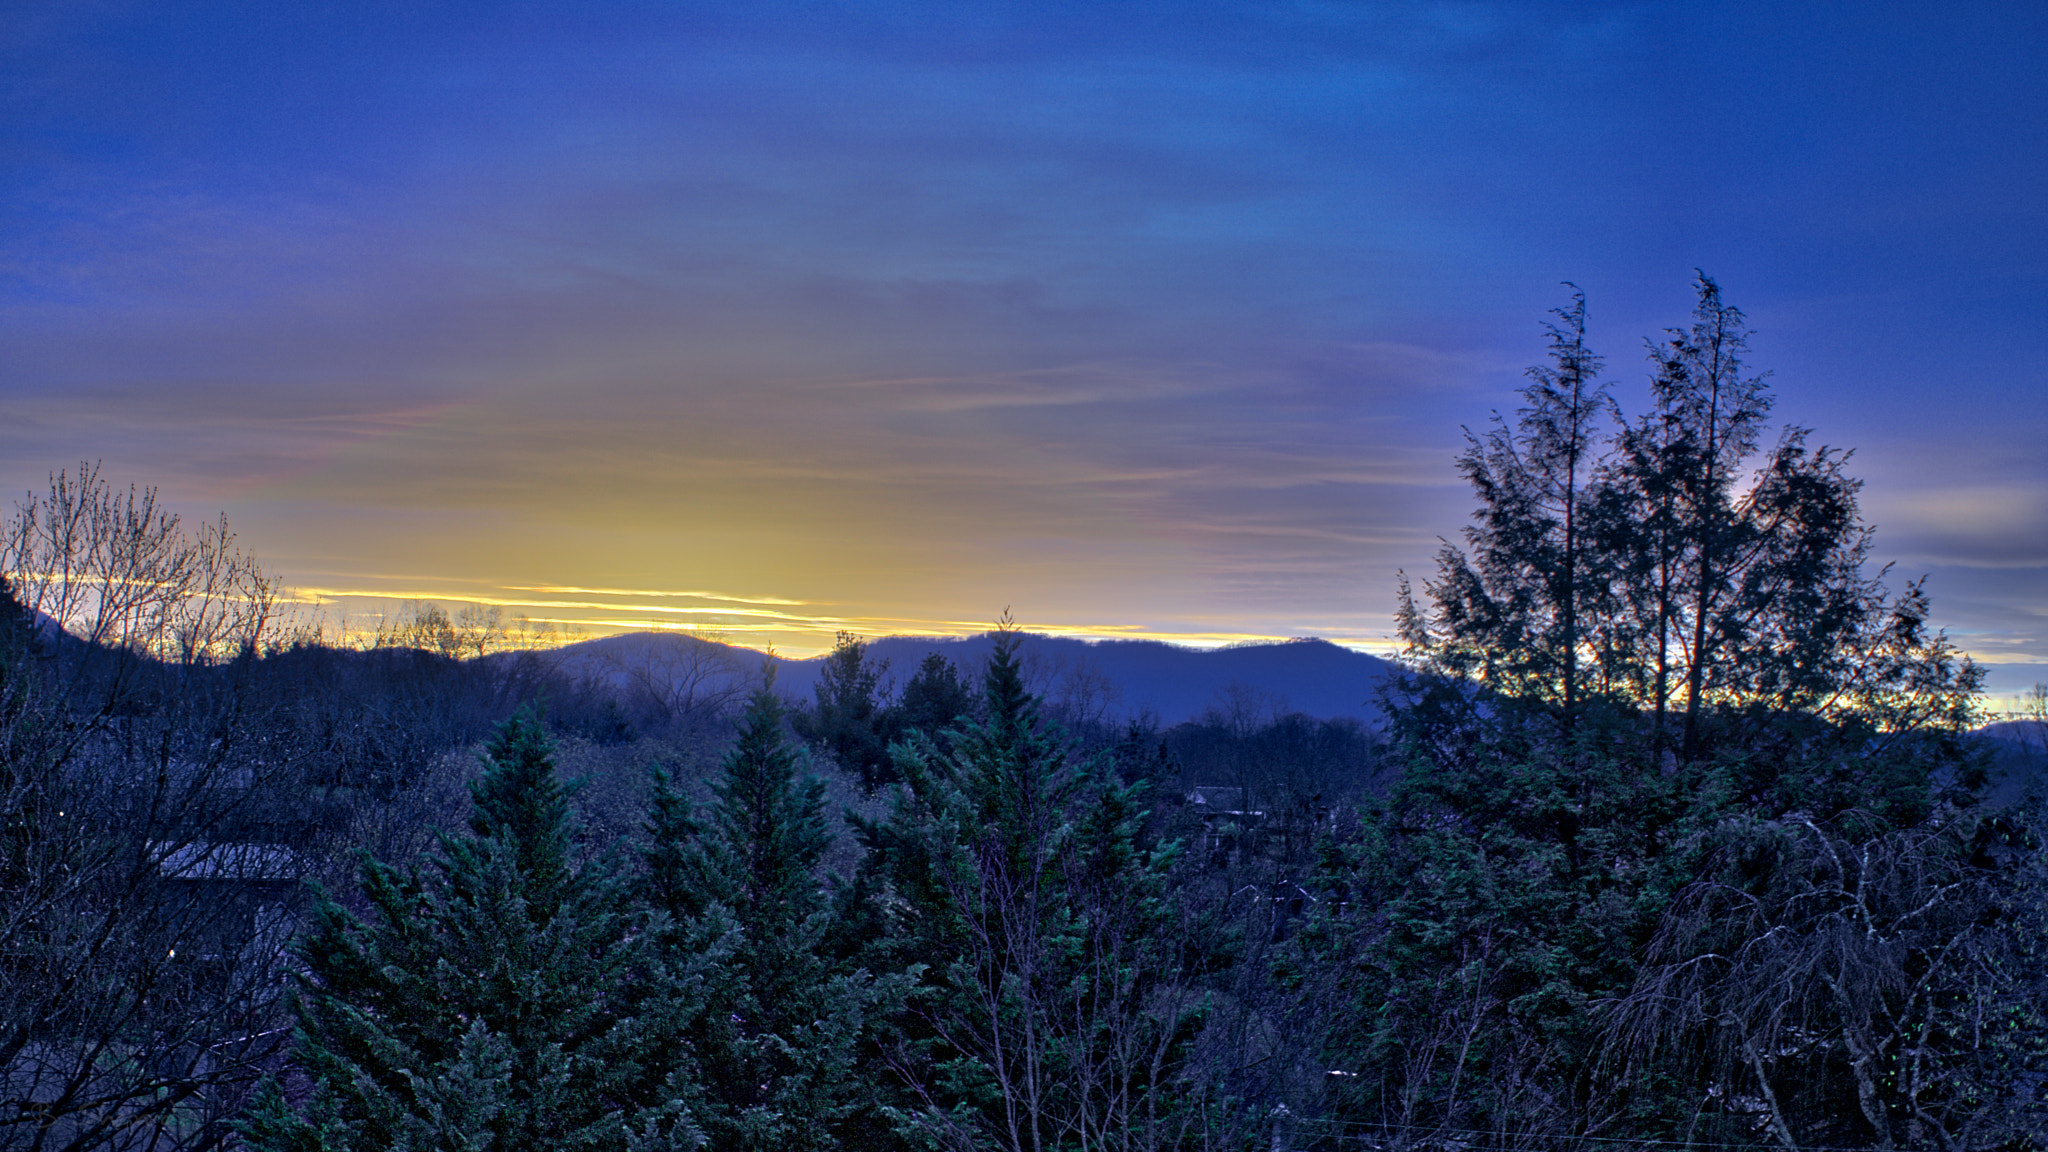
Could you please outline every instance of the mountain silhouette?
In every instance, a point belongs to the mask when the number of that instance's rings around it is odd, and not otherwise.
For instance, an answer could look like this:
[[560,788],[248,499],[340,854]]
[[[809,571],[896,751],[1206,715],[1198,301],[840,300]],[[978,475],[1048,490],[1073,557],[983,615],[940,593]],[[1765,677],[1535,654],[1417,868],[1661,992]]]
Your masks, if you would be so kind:
[[[1084,640],[1024,633],[1020,650],[1028,686],[1051,702],[1110,720],[1149,715],[1168,726],[1215,711],[1257,721],[1296,711],[1319,718],[1353,717],[1369,722],[1378,717],[1378,686],[1395,668],[1390,662],[1314,638],[1202,650],[1153,640]],[[631,687],[708,699],[734,696],[760,682],[764,661],[774,659],[777,693],[808,703],[826,657],[792,659],[676,633],[640,632],[589,640],[557,650],[552,657],[565,671]],[[928,653],[940,652],[973,682],[994,648],[993,633],[961,638],[883,636],[867,643],[867,660],[886,667],[882,685],[892,691],[909,678]]]

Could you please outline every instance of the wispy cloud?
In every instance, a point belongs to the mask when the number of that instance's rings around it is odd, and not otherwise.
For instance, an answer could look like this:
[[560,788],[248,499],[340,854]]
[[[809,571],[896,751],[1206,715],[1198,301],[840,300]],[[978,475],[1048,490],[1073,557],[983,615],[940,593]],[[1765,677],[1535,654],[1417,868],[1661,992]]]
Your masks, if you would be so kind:
[[613,596],[665,597],[688,598],[752,604],[800,606],[808,601],[776,597],[746,596],[706,591],[595,588],[541,585],[506,585],[507,590],[570,594],[587,594]]
[[2002,483],[1931,487],[1912,492],[1891,494],[1882,507],[1887,544],[1917,560],[1938,559],[1941,563],[1985,568],[2048,569],[2048,489],[2031,477],[2022,477]]
[[290,591],[299,602],[322,604],[373,598],[383,600],[434,602],[444,601],[493,607],[555,609],[588,609],[630,614],[636,617],[659,616],[750,617],[814,627],[844,623],[844,618],[790,613],[763,608],[620,603],[609,600],[566,600],[496,596],[464,591],[451,592],[420,589],[358,589],[299,586]]

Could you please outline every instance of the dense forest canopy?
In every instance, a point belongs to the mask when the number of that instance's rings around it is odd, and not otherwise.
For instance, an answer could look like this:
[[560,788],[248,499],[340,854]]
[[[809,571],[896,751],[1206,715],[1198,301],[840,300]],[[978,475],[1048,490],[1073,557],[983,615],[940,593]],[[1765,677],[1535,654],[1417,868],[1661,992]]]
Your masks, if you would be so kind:
[[[1090,675],[1037,676],[1007,621],[972,667],[935,652],[893,671],[847,633],[802,697],[716,646],[641,645],[613,667],[552,660],[485,615],[421,607],[353,649],[280,622],[276,589],[219,523],[188,530],[143,491],[118,492],[91,467],[60,475],[7,523],[0,601],[0,1131],[9,1148],[1221,1149],[1722,1147],[2023,1149],[2048,1145],[2048,868],[2028,801],[1991,805],[1974,667],[1928,625],[1928,592],[1874,570],[1847,454],[1768,423],[1773,397],[1747,358],[1748,323],[1702,275],[1692,322],[1650,342],[1648,403],[1632,412],[1590,345],[1583,297],[1557,311],[1517,410],[1474,433],[1459,464],[1478,502],[1473,522],[1420,588],[1399,591],[1407,660],[1365,723],[1292,714],[1248,688],[1173,726],[1115,715]],[[2005,729],[2008,763],[2040,755],[2023,723]]]

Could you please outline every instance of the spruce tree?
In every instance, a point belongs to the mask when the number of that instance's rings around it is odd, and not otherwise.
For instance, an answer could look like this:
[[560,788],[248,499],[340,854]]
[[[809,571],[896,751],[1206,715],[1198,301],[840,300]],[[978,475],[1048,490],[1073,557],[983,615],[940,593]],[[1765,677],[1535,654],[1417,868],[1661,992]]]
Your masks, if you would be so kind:
[[296,1114],[274,1092],[260,1103],[244,1130],[252,1146],[265,1149],[486,1149],[516,1152],[581,1148],[692,1148],[701,1143],[690,1109],[696,1094],[689,1054],[675,1043],[693,1012],[697,973],[651,950],[658,923],[632,910],[626,889],[603,865],[575,860],[568,790],[555,776],[549,741],[535,712],[523,710],[501,729],[486,751],[487,772],[472,785],[474,808],[467,837],[444,836],[428,870],[401,869],[366,858],[360,872],[366,920],[323,896],[298,953],[305,966],[297,1003],[297,1058],[315,1084],[312,1096]]
[[777,1150],[826,1149],[862,1143],[862,1133],[879,1125],[870,1088],[860,1075],[857,1050],[872,1006],[895,987],[860,972],[835,972],[820,952],[829,919],[821,867],[830,842],[821,779],[800,775],[800,757],[784,736],[785,713],[770,684],[753,693],[706,810],[699,814],[665,776],[657,776],[644,854],[648,901],[672,917],[667,946],[681,954],[726,949],[724,961],[708,978],[709,1008],[691,1032],[704,1067],[703,1127],[714,1148]]
[[935,651],[926,654],[915,673],[904,685],[897,704],[890,710],[888,727],[898,741],[914,733],[922,733],[941,744],[945,742],[945,733],[971,714],[975,705],[973,688],[946,656]]
[[1146,784],[1109,781],[1100,761],[1082,762],[1060,732],[1045,721],[1023,681],[1015,632],[1004,632],[986,670],[980,718],[951,731],[944,746],[920,737],[898,748],[905,783],[886,821],[860,825],[870,853],[857,884],[885,941],[867,953],[875,962],[900,964],[919,979],[887,1060],[906,1088],[895,1114],[909,1136],[951,1147],[995,1147],[1021,1152],[1070,1147],[1171,1147],[1203,1106],[1185,1065],[1197,1018],[1196,993],[1181,968],[1186,955],[1168,899],[1175,848],[1147,836]]
[[896,778],[887,748],[886,719],[881,680],[887,669],[886,660],[878,665],[867,662],[867,644],[852,632],[839,632],[835,647],[823,662],[815,689],[815,707],[808,713],[794,717],[802,734],[830,751],[842,769],[854,775],[869,791]]

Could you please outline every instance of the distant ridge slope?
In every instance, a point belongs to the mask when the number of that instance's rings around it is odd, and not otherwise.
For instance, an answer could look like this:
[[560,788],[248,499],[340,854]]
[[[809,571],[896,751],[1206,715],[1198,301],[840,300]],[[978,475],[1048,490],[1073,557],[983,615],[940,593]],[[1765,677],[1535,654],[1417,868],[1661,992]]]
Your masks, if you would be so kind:
[[2029,719],[2008,719],[1987,724],[1976,731],[1985,739],[1992,756],[1993,782],[1987,798],[1993,805],[2016,803],[2031,799],[2048,799],[2048,721]]
[[[1083,640],[1026,633],[1021,651],[1031,688],[1057,701],[1072,691],[1093,691],[1109,716],[1132,717],[1149,711],[1165,726],[1193,719],[1212,706],[1248,708],[1267,717],[1296,711],[1320,718],[1353,717],[1370,723],[1377,715],[1377,688],[1395,666],[1385,660],[1314,638],[1201,650],[1153,640]],[[701,688],[734,690],[758,682],[764,653],[673,633],[632,633],[586,641],[557,650],[553,658],[568,672],[619,681],[619,687],[650,677],[702,677]],[[868,643],[868,660],[889,665],[884,681],[900,687],[930,651],[943,654],[971,678],[977,676],[994,646],[992,633],[962,638],[884,636]],[[802,659],[776,658],[778,693],[809,701],[825,657]]]

